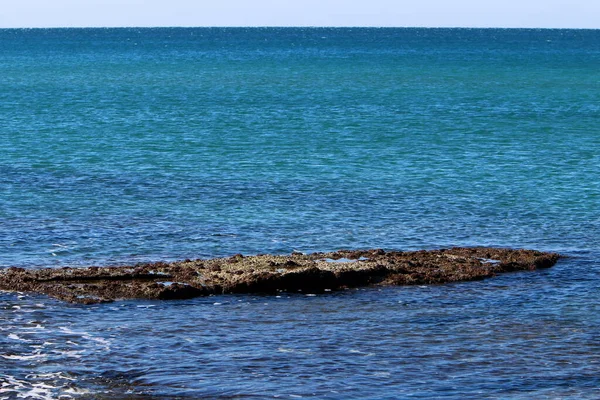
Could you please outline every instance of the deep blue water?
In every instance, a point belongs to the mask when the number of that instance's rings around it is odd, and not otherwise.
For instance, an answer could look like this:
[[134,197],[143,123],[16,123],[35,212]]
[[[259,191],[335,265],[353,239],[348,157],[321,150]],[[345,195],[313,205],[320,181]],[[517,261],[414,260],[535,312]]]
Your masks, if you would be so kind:
[[600,229],[600,33],[596,30],[404,29],[201,29],[90,29],[0,30],[0,267],[88,266],[243,254],[305,252],[374,247],[400,250],[478,245],[552,250],[568,255],[551,270],[507,275],[487,281],[430,287],[367,289],[320,296],[228,296],[169,302],[130,301],[87,307],[69,305],[37,295],[0,293],[0,399],[21,395],[33,398],[295,398],[600,398],[599,238]]

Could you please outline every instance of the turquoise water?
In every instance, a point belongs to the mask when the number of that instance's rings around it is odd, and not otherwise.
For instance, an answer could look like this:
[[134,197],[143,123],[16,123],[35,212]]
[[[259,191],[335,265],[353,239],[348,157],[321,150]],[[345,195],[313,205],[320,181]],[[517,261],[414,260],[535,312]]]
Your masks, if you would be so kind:
[[105,265],[243,254],[305,252],[372,247],[401,250],[473,245],[537,248],[569,255],[549,271],[504,276],[490,281],[436,287],[373,289],[316,297],[224,297],[162,303],[128,302],[90,307],[69,306],[41,296],[0,293],[0,399],[17,393],[52,397],[161,398],[254,398],[299,396],[321,398],[597,398],[600,394],[598,293],[600,208],[600,30],[365,29],[204,29],[98,29],[0,30],[0,267]]

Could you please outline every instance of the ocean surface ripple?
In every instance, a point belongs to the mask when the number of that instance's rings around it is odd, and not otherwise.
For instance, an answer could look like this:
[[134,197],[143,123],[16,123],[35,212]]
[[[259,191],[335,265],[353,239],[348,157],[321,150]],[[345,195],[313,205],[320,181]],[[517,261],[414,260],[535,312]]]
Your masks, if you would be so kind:
[[550,270],[512,274],[485,281],[438,286],[351,290],[327,295],[227,296],[168,302],[126,301],[87,307],[71,305],[28,293],[0,293],[0,399],[270,398],[558,398],[600,398],[599,280],[600,194],[600,30],[399,29],[274,29],[167,28],[163,29],[68,29],[0,30],[0,267],[47,267],[135,264],[139,262],[265,253],[329,251],[343,248],[426,249],[455,246],[499,246],[555,251],[567,256]]

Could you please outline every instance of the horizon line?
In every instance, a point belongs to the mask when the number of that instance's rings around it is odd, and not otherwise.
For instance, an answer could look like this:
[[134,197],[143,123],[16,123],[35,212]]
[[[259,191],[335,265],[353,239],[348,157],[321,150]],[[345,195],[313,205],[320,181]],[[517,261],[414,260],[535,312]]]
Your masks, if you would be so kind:
[[7,30],[11,29],[18,30],[51,29],[162,29],[195,29],[199,28],[214,29],[266,29],[270,28],[285,29],[297,29],[301,28],[308,29],[476,29],[529,30],[600,30],[600,28],[572,27],[514,27],[492,26],[390,26],[336,25],[327,26],[313,25],[216,25],[212,26],[206,25],[172,25],[135,25],[131,26],[42,26],[20,27],[0,27],[0,30]]

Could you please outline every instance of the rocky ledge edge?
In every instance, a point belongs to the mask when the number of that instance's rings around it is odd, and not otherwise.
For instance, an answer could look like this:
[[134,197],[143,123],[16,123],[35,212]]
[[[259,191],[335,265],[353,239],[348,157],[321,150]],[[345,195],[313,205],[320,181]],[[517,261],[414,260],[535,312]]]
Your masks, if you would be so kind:
[[411,251],[357,250],[343,250],[326,253],[244,256],[240,254],[225,258],[188,260],[168,263],[162,262],[138,264],[134,266],[28,269],[13,267],[0,270],[0,290],[41,293],[72,303],[91,304],[127,299],[183,299],[220,294],[294,292],[319,293],[364,286],[417,285],[479,280],[495,276],[500,273],[548,268],[556,263],[561,255],[533,250],[486,248],[452,248],[450,249]]

